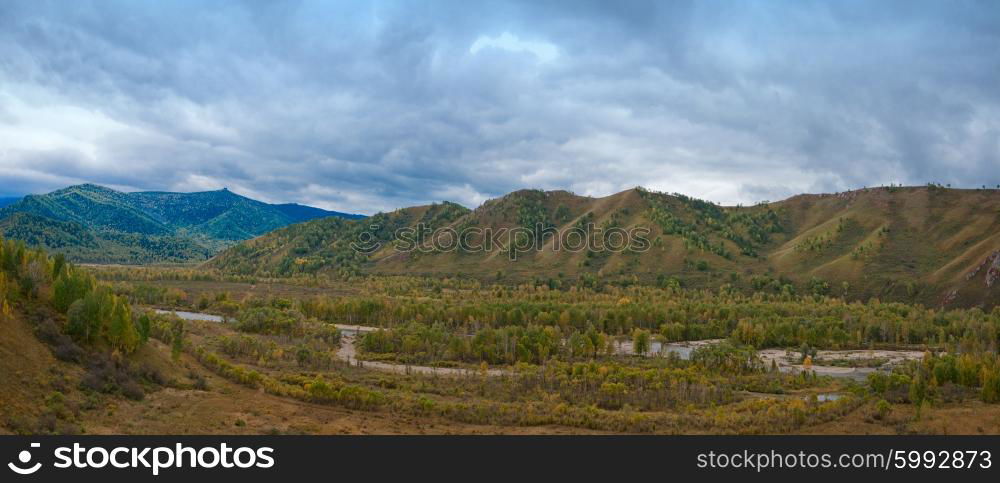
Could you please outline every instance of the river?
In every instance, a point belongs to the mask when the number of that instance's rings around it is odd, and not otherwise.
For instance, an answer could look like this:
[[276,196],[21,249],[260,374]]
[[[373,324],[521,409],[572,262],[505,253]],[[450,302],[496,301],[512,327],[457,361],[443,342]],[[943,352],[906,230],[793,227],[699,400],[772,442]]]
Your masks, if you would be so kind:
[[155,309],[154,312],[160,314],[174,314],[184,320],[216,322],[220,323],[226,321],[223,317],[215,315],[201,313],[182,311],[165,310]]

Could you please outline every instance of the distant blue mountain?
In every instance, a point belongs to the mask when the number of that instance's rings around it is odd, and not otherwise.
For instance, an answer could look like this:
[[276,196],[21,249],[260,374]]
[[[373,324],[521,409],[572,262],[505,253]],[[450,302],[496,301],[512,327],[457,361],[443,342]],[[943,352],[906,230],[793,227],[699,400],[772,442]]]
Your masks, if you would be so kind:
[[2,208],[15,203],[21,200],[23,198],[19,197],[0,197],[0,208]]
[[29,195],[11,202],[5,199],[0,207],[0,234],[7,238],[23,240],[29,244],[64,254],[76,261],[100,263],[136,263],[194,261],[203,260],[236,242],[256,237],[282,227],[319,218],[337,217],[355,219],[364,216],[340,213],[296,204],[272,205],[241,196],[226,189],[199,193],[145,192],[121,192],[97,185],[85,184],[66,188],[42,195]]
[[336,217],[348,219],[362,219],[367,217],[365,215],[344,213],[335,211],[331,211],[309,206],[292,203],[286,204],[277,204],[272,206],[285,214],[286,216],[299,222],[326,217]]

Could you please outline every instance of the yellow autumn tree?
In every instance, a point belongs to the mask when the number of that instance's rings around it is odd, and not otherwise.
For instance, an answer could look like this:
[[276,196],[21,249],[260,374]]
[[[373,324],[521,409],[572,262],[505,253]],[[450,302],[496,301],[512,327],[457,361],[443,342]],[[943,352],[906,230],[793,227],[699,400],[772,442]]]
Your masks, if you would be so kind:
[[0,305],[2,305],[2,313],[0,316],[4,322],[12,320],[13,316],[12,309],[5,298]]
[[0,272],[0,320],[5,322],[11,320],[13,315],[12,310],[6,298],[8,286],[6,275],[2,272]]

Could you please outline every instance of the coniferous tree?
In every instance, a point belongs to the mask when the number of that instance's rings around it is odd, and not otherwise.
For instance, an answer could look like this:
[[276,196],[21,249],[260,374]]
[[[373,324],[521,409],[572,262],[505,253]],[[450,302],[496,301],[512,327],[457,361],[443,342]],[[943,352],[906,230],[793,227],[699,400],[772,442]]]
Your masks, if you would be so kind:
[[66,313],[73,302],[82,298],[92,291],[95,284],[93,277],[80,271],[68,268],[64,268],[53,284],[53,306],[61,312]]
[[151,328],[151,321],[148,315],[144,313],[137,319],[136,328],[138,330],[140,345],[145,344],[148,340],[150,336]]

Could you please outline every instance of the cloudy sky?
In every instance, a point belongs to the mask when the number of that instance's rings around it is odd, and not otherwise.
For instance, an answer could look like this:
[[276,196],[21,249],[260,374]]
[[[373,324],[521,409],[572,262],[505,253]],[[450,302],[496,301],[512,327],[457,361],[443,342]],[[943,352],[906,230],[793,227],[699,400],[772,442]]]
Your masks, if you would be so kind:
[[921,184],[931,181],[969,187],[1000,184],[1000,2],[920,1],[698,1],[434,2],[184,1],[153,2],[4,0],[0,5],[0,195],[44,192],[75,183],[92,182],[129,190],[201,191],[224,187],[269,202],[291,201],[364,214],[438,200],[451,200],[470,206],[520,188],[564,189],[597,197],[639,185],[729,203],[779,199],[800,192],[826,192],[890,183]]

